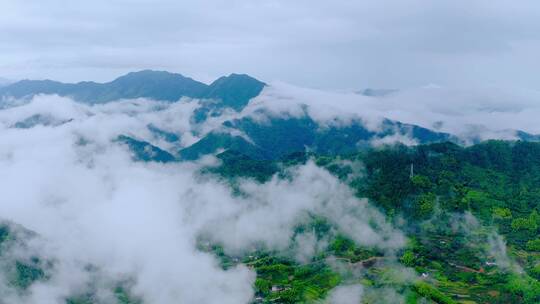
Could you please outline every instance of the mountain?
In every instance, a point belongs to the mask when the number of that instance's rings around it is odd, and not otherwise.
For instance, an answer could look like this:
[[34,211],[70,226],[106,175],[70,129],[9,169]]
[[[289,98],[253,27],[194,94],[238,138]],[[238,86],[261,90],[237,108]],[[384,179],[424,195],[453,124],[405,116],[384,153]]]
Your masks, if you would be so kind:
[[23,80],[7,86],[0,89],[0,96],[9,96],[17,98],[22,98],[32,96],[38,94],[55,94],[70,97],[78,101],[84,102],[92,104],[103,103],[120,99],[130,99],[143,97],[166,101],[175,101],[184,96],[189,97],[199,97],[203,95],[207,87],[205,84],[183,76],[179,74],[157,71],[144,70],[146,71],[135,72],[127,74],[107,83],[81,82],[74,84],[64,83],[48,80]]
[[[335,157],[313,154],[307,155],[318,165],[324,167],[350,185],[360,197],[367,197],[390,217],[398,217],[410,242],[395,261],[417,272],[419,278],[408,281],[388,270],[389,266],[377,251],[367,252],[350,239],[338,237],[329,243],[326,254],[321,254],[321,261],[328,255],[346,260],[342,267],[356,270],[360,269],[369,274],[366,282],[375,286],[408,282],[409,288],[400,289],[407,301],[396,301],[394,297],[377,301],[381,294],[366,294],[366,303],[540,303],[540,238],[539,194],[537,190],[540,183],[540,143],[490,141],[464,148],[450,142],[412,147],[398,146],[367,150],[357,154]],[[307,303],[304,289],[306,285],[298,283],[312,278],[296,277],[297,271],[305,266],[283,261],[268,262],[266,255],[263,263],[251,262],[257,270],[257,294],[263,299],[259,303],[269,302],[284,294],[272,290],[270,286],[283,286],[294,298],[287,303]],[[288,159],[273,163],[266,161],[265,166],[241,155],[223,152],[220,156],[224,165],[209,171],[227,177],[255,178],[266,182],[280,172],[280,166],[291,165]],[[312,224],[298,228],[298,233],[309,231],[329,231],[327,222],[316,217]],[[319,267],[317,283],[330,281]],[[364,165],[363,170],[355,172],[353,163],[358,160]],[[288,281],[281,279],[291,273],[295,275],[293,280]],[[401,268],[394,273],[401,273],[407,268]],[[269,272],[269,263],[273,268],[278,270]],[[414,174],[408,169],[414,164]]]
[[517,131],[516,132],[516,136],[519,140],[526,141],[540,141],[540,135],[536,134],[530,134],[530,133],[519,130]]
[[231,75],[217,79],[208,88],[204,96],[202,97],[208,101],[203,103],[203,106],[196,110],[193,115],[193,122],[200,123],[206,120],[210,116],[217,116],[221,115],[224,108],[231,108],[237,111],[241,111],[248,103],[253,98],[259,95],[260,93],[266,85],[265,83],[261,82],[254,78],[244,74],[231,74]]
[[210,99],[222,100],[221,105],[232,108],[238,111],[244,108],[248,103],[250,99],[260,94],[260,93],[266,84],[248,75],[242,74],[232,74],[226,77],[222,77],[213,82],[208,88],[204,97]]
[[[532,304],[540,302],[540,216],[538,212],[540,197],[540,143],[497,141],[489,141],[480,144],[464,147],[447,142],[413,147],[397,146],[372,149],[353,154],[333,156],[301,153],[273,161],[254,160],[238,152],[229,151],[219,154],[222,165],[203,168],[200,173],[215,175],[231,187],[231,192],[245,200],[259,201],[266,208],[264,216],[287,215],[288,205],[301,198],[301,188],[291,188],[290,199],[281,201],[262,200],[266,192],[254,197],[247,196],[237,185],[250,178],[264,184],[279,181],[288,185],[294,180],[297,166],[311,162],[347,184],[358,198],[366,198],[387,218],[394,218],[408,241],[398,250],[365,244],[363,230],[353,229],[360,235],[358,239],[348,235],[343,225],[355,225],[353,218],[375,211],[365,208],[362,201],[353,200],[341,217],[332,218],[334,213],[320,211],[307,214],[298,219],[288,239],[290,247],[278,250],[261,245],[236,253],[226,251],[225,246],[211,239],[197,240],[196,250],[214,257],[217,265],[224,270],[244,265],[251,268],[256,278],[253,286],[254,300],[248,303],[302,303],[327,302],[328,295],[343,282],[362,280],[369,288],[362,303],[501,303]],[[6,279],[3,287],[25,294],[57,278],[62,262],[70,262],[68,254],[63,261],[53,260],[46,255],[46,251],[34,253],[35,247],[27,245],[43,239],[41,235],[16,224],[0,220],[0,245],[1,273]],[[136,304],[146,303],[131,287],[140,274],[135,271],[131,276],[107,277],[99,275],[104,266],[99,264],[85,264],[79,275],[89,275],[92,284],[83,285],[79,291],[63,295],[62,303],[79,304],[98,304],[99,292],[106,291],[115,303]],[[294,250],[302,238],[308,235],[323,244],[307,262],[299,262]],[[331,186],[329,195],[318,194],[310,204],[322,199],[335,213],[343,196]],[[379,229],[380,221],[370,218],[369,225]],[[260,210],[254,202],[243,210]],[[271,187],[273,196],[281,189],[278,184]],[[33,254],[28,258],[18,253],[27,251]],[[322,185],[312,176],[315,187]],[[274,206],[278,211],[268,210],[267,205]],[[414,174],[408,169],[414,164]],[[300,184],[305,187],[314,187],[310,184]],[[160,208],[152,200],[153,208]],[[93,288],[100,283],[100,289]],[[259,225],[269,225],[263,221]]]
[[138,140],[128,136],[120,135],[117,139],[118,142],[124,144],[128,146],[133,155],[134,160],[141,161],[171,162],[175,160],[175,157],[169,153],[155,146],[143,141]]
[[22,129],[27,129],[32,128],[39,125],[44,126],[57,126],[62,125],[71,121],[73,119],[63,120],[59,120],[53,117],[39,114],[35,114],[23,120],[17,122],[11,127]]
[[191,160],[223,150],[241,151],[245,155],[256,160],[268,160],[277,159],[298,152],[312,151],[323,154],[332,155],[353,153],[378,141],[384,144],[384,138],[399,136],[418,143],[428,143],[452,140],[458,140],[447,133],[442,133],[419,127],[389,120],[384,120],[379,131],[368,130],[361,121],[357,120],[346,126],[323,126],[308,116],[298,118],[293,117],[279,118],[270,118],[268,122],[262,123],[253,118],[249,117],[223,122],[223,130],[217,130],[210,133],[193,145],[179,151],[180,159]]
[[[63,294],[52,293],[54,303],[79,304],[119,303],[147,304],[145,279],[152,289],[171,265],[180,266],[173,276],[185,269],[220,269],[222,274],[241,268],[251,268],[245,289],[253,288],[253,298],[230,303],[337,303],[334,291],[356,285],[363,299],[354,303],[495,303],[540,304],[540,142],[540,136],[510,129],[492,134],[517,140],[490,140],[478,143],[483,137],[472,138],[465,145],[453,135],[389,119],[378,120],[375,128],[353,112],[341,111],[334,115],[309,103],[312,94],[271,99],[272,91],[240,113],[252,97],[259,95],[265,84],[247,75],[232,74],[205,85],[175,73],[144,71],[131,73],[106,84],[87,82],[70,85],[52,81],[22,81],[5,90],[29,96],[38,92],[76,96],[90,103],[141,96],[173,102],[187,93],[202,99],[194,118],[187,116],[172,104],[140,113],[132,110],[132,104],[118,104],[112,116],[106,107],[84,107],[84,115],[74,115],[72,102],[59,102],[56,110],[53,98],[45,100],[51,104],[30,103],[0,111],[0,139],[5,137],[0,165],[5,169],[7,215],[0,215],[0,293],[14,298],[6,303],[24,303],[60,286]],[[157,250],[141,256],[133,246],[157,239]],[[74,272],[83,284],[53,285]],[[170,245],[181,245],[177,228],[189,243],[187,254]],[[83,246],[89,238],[100,250],[72,249],[64,246]],[[183,267],[199,261],[186,254],[202,256],[208,267]],[[218,275],[216,279],[202,280],[203,288],[231,277]],[[219,161],[178,162],[198,159],[205,155],[215,155]],[[48,225],[61,224],[53,229],[31,223],[38,216]],[[20,211],[29,197],[28,209],[34,216],[25,217]],[[190,280],[189,271],[185,281],[170,286],[173,292]],[[341,102],[335,95],[322,96],[334,104]],[[135,225],[114,230],[126,219]],[[18,197],[27,180],[29,193]],[[211,116],[223,115],[217,119],[198,124]],[[216,303],[197,299],[185,303]],[[94,221],[95,215],[106,215],[102,221]],[[131,263],[113,264],[125,257]],[[140,233],[131,233],[134,226],[141,226]],[[58,191],[67,181],[68,191]],[[22,223],[3,221],[2,216]],[[283,244],[274,244],[277,235]],[[229,248],[243,242],[242,248]],[[139,271],[141,265],[151,271]]]
[[78,101],[93,104],[104,103],[121,99],[148,98],[163,101],[173,102],[178,101],[181,97],[202,98],[210,98],[219,101],[222,107],[228,107],[238,110],[242,109],[251,99],[260,93],[265,84],[247,75],[232,74],[229,76],[220,78],[210,85],[192,79],[179,74],[160,71],[146,70],[127,74],[107,83],[85,82],[73,83],[65,83],[49,80],[23,80],[0,88],[0,97],[7,97],[22,98],[29,97],[39,94],[55,94],[72,98]]

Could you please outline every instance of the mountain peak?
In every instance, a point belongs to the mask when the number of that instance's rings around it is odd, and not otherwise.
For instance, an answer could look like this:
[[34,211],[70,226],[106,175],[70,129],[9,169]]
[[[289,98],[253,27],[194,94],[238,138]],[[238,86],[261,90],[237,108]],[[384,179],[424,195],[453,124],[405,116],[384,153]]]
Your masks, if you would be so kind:
[[249,82],[255,84],[259,84],[266,85],[266,84],[247,74],[244,74],[232,73],[227,76],[224,76],[220,77],[213,82],[210,86],[215,86],[224,83],[228,83]]
[[209,90],[205,97],[208,98],[221,100],[224,106],[230,107],[238,111],[244,108],[250,100],[258,95],[266,85],[266,84],[246,74],[237,74],[233,73],[228,76],[224,76],[217,79],[209,86]]
[[185,77],[182,75],[177,73],[173,73],[166,71],[156,70],[147,69],[143,70],[130,72],[115,79],[116,80],[120,79],[124,79],[144,77]]
[[153,82],[170,81],[190,81],[194,82],[201,83],[192,79],[193,78],[186,77],[181,74],[164,71],[159,71],[146,69],[148,70],[145,70],[130,72],[115,79],[110,83],[114,83],[129,82],[127,83],[136,82],[142,82],[149,81]]

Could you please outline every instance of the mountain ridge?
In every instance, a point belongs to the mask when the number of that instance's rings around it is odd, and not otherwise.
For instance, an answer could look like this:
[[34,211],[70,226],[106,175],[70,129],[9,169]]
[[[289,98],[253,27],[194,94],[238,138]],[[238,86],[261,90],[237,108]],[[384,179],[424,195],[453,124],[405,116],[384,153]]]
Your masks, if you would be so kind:
[[41,94],[54,94],[65,97],[70,97],[78,101],[91,104],[98,104],[123,99],[146,98],[170,102],[175,102],[183,97],[219,100],[222,107],[229,107],[239,111],[254,97],[260,93],[266,84],[246,74],[232,74],[221,77],[209,85],[203,83],[181,74],[164,71],[146,70],[128,73],[108,82],[101,83],[90,81],[85,81],[74,83],[65,83],[48,79],[44,80],[32,80],[26,79],[0,87],[0,99],[9,97],[18,98],[26,98]]

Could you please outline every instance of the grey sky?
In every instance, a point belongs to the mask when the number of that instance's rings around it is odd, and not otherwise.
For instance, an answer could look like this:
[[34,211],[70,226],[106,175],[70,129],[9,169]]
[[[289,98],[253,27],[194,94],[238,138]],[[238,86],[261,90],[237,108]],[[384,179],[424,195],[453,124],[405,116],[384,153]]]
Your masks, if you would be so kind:
[[91,80],[108,81],[125,72],[148,68],[174,71],[205,81],[233,72],[248,73],[266,81],[279,80],[305,86],[335,89],[374,87],[411,87],[432,83],[451,86],[506,86],[539,89],[538,78],[540,46],[540,1],[418,1],[276,0],[201,0],[197,1],[149,0],[105,0],[83,1],[51,0],[2,0],[0,4],[0,76],[6,78],[49,78],[67,81]]

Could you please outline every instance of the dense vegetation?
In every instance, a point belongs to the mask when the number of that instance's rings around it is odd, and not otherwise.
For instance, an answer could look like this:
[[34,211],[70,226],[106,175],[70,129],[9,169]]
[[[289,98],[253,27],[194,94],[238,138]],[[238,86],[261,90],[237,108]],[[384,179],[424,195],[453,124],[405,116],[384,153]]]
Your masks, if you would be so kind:
[[[387,219],[407,234],[408,242],[406,247],[391,253],[357,245],[324,217],[315,215],[297,225],[291,244],[295,245],[295,238],[305,233],[313,233],[317,239],[328,241],[326,246],[308,261],[300,262],[287,251],[277,252],[261,247],[238,256],[228,255],[221,245],[201,241],[199,250],[215,253],[224,269],[242,263],[257,272],[254,303],[322,303],[336,286],[359,283],[364,286],[363,303],[540,303],[540,143],[526,142],[490,141],[465,148],[448,142],[412,147],[397,145],[364,150],[360,152],[338,155],[327,155],[300,152],[289,154],[276,160],[254,159],[236,150],[229,150],[217,155],[223,163],[218,167],[205,168],[202,173],[215,175],[231,184],[234,190],[237,181],[248,177],[262,183],[290,167],[312,161],[325,168],[353,189],[358,197],[366,197],[386,215]],[[35,281],[48,279],[47,269],[55,264],[30,256],[28,260],[5,262],[1,265],[9,275],[10,283],[23,292]],[[119,303],[141,303],[129,294],[129,283],[121,282],[111,288]],[[15,237],[8,224],[0,227],[0,257]],[[95,303],[91,287],[87,290],[66,300],[68,304]],[[119,138],[129,145],[140,145],[141,143],[125,138]]]
[[193,160],[201,156],[217,152],[221,149],[241,151],[245,155],[253,159],[280,161],[293,153],[307,149],[318,154],[329,155],[341,155],[351,153],[367,148],[371,145],[371,141],[398,135],[405,135],[420,143],[427,143],[458,139],[449,134],[434,131],[417,126],[390,120],[384,120],[378,130],[371,130],[360,120],[353,120],[347,125],[339,123],[327,125],[322,125],[307,114],[299,117],[276,117],[262,110],[258,113],[267,119],[262,123],[258,119],[251,117],[244,117],[223,122],[222,128],[207,134],[200,140],[191,146],[181,148],[179,152],[180,159]]
[[[296,277],[294,273],[310,266],[294,264],[290,258],[287,262],[265,259],[263,264],[254,263],[258,276],[256,288],[260,301],[265,302],[279,297],[281,303],[308,302],[312,299],[306,290],[316,289],[318,297],[322,297],[338,282],[358,281],[371,288],[364,298],[365,303],[386,303],[379,297],[369,298],[370,293],[390,286],[406,299],[407,303],[417,303],[421,299],[437,303],[540,303],[540,215],[540,143],[526,142],[489,141],[466,148],[447,142],[413,147],[389,146],[346,155],[328,156],[305,153],[291,154],[275,162],[256,161],[237,152],[227,151],[219,156],[223,162],[222,166],[210,170],[228,180],[240,178],[254,178],[263,182],[283,168],[313,160],[353,187],[359,197],[367,197],[408,234],[409,244],[398,256],[398,265],[391,263],[391,258],[357,248],[352,241],[336,237],[324,254],[316,257],[311,264],[321,268],[316,286],[311,286],[312,279]],[[346,259],[350,265],[372,258],[379,258],[376,263],[366,265],[367,272],[359,278],[348,278],[341,273],[334,272],[337,277],[327,274],[327,256]],[[387,274],[400,267],[414,268],[417,278],[410,280],[401,280]],[[269,276],[267,270],[270,265],[275,274]],[[282,281],[290,277],[290,282]]]

